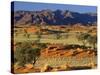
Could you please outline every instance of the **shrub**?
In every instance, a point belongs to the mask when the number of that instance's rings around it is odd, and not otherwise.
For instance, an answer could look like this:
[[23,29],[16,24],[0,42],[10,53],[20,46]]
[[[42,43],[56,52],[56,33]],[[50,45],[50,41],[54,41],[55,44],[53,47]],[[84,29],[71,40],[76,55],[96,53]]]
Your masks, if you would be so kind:
[[22,43],[20,44],[22,45],[18,45],[17,44],[16,49],[14,57],[18,62],[19,65],[23,66],[28,63],[33,63],[33,65],[36,63],[37,59],[40,55],[40,49],[38,48],[32,48],[32,45],[28,42],[24,42]]

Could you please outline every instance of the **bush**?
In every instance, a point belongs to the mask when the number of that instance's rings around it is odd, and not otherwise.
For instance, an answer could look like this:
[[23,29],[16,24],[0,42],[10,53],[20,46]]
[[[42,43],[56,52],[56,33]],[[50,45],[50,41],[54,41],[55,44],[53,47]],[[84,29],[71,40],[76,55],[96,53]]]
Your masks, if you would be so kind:
[[40,49],[38,48],[32,48],[32,45],[28,42],[25,42],[21,43],[21,44],[16,46],[16,50],[15,53],[14,58],[18,61],[19,65],[23,66],[28,63],[32,63],[32,61],[34,65],[35,64],[37,59],[40,55]]

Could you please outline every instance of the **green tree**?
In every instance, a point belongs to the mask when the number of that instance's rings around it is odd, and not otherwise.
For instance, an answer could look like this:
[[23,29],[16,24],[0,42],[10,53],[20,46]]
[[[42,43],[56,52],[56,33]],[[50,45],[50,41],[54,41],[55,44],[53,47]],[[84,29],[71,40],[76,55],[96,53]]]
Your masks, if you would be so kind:
[[38,31],[37,33],[36,31],[37,37],[37,41],[36,39],[37,43],[40,43],[41,38],[41,34],[42,35],[40,31]]
[[80,33],[78,36],[78,40],[82,42],[85,47],[88,42],[87,41],[90,36],[90,34],[86,33]]
[[92,36],[88,37],[88,42],[91,46],[92,44],[93,49],[95,49],[97,44],[97,35]]
[[36,25],[38,30],[37,29],[36,36],[37,34],[37,39],[35,41],[36,43],[40,43],[42,33],[41,30],[41,25]]
[[61,37],[60,33],[58,32],[54,35],[56,35],[56,39],[60,39]]
[[24,35],[26,38],[30,38],[30,34],[28,33],[27,29],[24,29]]
[[33,63],[33,66],[35,64],[40,55],[40,49],[38,48],[32,48],[32,45],[28,42],[24,42],[22,43],[16,47],[16,49],[14,57],[17,61],[19,65],[23,66],[28,63]]

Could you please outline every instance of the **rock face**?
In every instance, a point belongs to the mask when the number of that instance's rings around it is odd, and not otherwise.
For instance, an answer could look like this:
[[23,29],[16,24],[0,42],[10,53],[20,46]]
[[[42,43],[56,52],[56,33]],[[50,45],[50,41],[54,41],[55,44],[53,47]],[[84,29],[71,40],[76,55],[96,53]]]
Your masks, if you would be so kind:
[[68,10],[64,11],[60,10],[51,11],[53,10],[43,10],[39,11],[15,11],[14,13],[14,17],[13,15],[14,19],[14,24],[17,25],[21,25],[19,24],[24,25],[29,24],[27,25],[41,24],[56,25],[61,25],[74,24],[78,23],[87,24],[95,24],[97,21],[97,14],[95,13],[84,13],[72,12]]

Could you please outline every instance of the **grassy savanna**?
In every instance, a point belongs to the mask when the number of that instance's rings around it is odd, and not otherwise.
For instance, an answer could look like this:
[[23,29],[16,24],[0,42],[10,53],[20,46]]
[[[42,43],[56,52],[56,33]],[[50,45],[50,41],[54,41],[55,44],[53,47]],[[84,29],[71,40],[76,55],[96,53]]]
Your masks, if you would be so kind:
[[11,60],[12,61],[11,65],[11,69],[12,73],[23,73],[42,72],[50,72],[61,71],[78,70],[89,69],[93,69],[97,67],[97,7],[93,6],[68,5],[62,4],[36,3],[24,2],[20,2],[14,1],[16,2],[12,2],[11,14],[11,18],[12,22],[11,21],[12,27],[12,39],[11,37],[12,42],[11,46],[12,50],[11,51],[12,55]]
[[[55,43],[70,44],[77,44],[82,45],[82,42],[78,40],[78,37],[77,36],[83,32],[84,33],[89,33],[91,35],[96,35],[96,29],[94,30],[92,30],[93,28],[92,27],[94,26],[86,27],[84,25],[84,28],[79,28],[78,30],[78,27],[74,28],[75,27],[71,28],[71,26],[69,27],[64,26],[67,28],[61,28],[63,29],[59,28],[62,26],[55,26],[56,29],[54,30],[53,27],[54,26],[46,26],[45,28],[48,28],[43,30],[45,31],[40,31],[42,32],[40,42],[43,43]],[[37,33],[37,29],[34,29],[37,27],[33,26],[33,30],[32,31],[32,27],[27,28],[25,27],[27,31],[27,34],[24,30],[24,28],[15,28],[16,31],[18,31],[14,33],[15,38],[14,36],[14,38],[15,42],[28,41],[33,41],[37,40],[38,36]],[[56,30],[57,31],[60,32],[57,36],[56,34],[57,34]],[[61,38],[56,39],[59,35],[60,37]],[[28,36],[25,36],[25,34],[30,36],[26,37]],[[44,27],[45,26],[42,27],[43,29]],[[93,27],[96,28],[95,26]],[[56,32],[52,32],[54,31],[55,31]],[[58,28],[60,29],[57,29]],[[90,31],[91,30],[91,33]],[[62,34],[61,32],[62,31]]]
[[[16,60],[15,65],[15,73],[35,72],[39,72],[56,71],[64,71],[69,70],[82,69],[86,69],[95,68],[97,63],[97,59],[96,52],[97,46],[96,48],[97,43],[96,42],[97,38],[95,38],[93,42],[88,41],[90,40],[93,41],[93,37],[97,36],[96,27],[97,26],[84,26],[78,25],[68,26],[62,25],[64,26],[57,26],[51,25],[53,26],[46,25],[48,26],[43,25],[45,26],[39,26],[41,27],[35,26],[27,26],[15,27],[14,30],[14,40],[15,52],[18,52],[17,47],[21,42],[22,46],[20,46],[19,47],[20,51],[19,52],[20,56],[23,55],[23,57],[27,55],[28,53],[26,52],[32,53],[33,53],[33,57],[35,58],[30,57],[33,59],[28,58],[23,58],[19,59],[20,58],[15,56]],[[30,46],[23,46],[23,43],[25,43],[26,42],[30,43],[26,45],[32,45]],[[40,50],[38,52],[37,52],[33,52],[36,51],[36,50]],[[37,53],[39,52],[40,53],[37,57]],[[22,59],[27,59],[28,60],[23,60],[22,62]],[[23,63],[23,64],[21,65],[18,63]],[[34,56],[35,55],[36,53],[36,56]],[[26,61],[29,60],[28,62]],[[30,48],[30,52],[29,51]],[[23,49],[23,53],[22,51]],[[35,50],[33,51],[31,50]],[[24,63],[23,62],[26,62]]]

